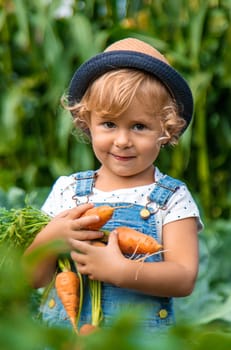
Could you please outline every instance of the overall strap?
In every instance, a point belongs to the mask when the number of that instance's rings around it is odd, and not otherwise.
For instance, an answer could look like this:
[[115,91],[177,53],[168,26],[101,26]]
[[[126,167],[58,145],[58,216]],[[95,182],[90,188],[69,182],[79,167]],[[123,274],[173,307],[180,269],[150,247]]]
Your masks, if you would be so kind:
[[164,208],[171,197],[179,188],[184,183],[177,179],[175,179],[167,175],[166,175],[160,179],[156,184],[155,188],[154,189],[151,193],[149,197],[150,201],[153,202],[157,203],[158,207],[160,208]]
[[79,172],[75,174],[76,184],[75,195],[76,197],[81,196],[86,196],[91,194],[94,185],[96,174],[96,172],[92,170],[87,170],[89,171],[85,171]]

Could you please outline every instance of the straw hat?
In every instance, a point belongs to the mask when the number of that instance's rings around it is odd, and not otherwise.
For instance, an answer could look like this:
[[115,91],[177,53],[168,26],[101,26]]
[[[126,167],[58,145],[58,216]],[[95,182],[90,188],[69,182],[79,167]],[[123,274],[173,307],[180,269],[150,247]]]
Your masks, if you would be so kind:
[[90,83],[97,79],[100,76],[109,71],[121,68],[131,68],[141,70],[153,75],[159,79],[166,87],[175,100],[177,104],[181,117],[185,119],[186,123],[185,130],[192,118],[193,110],[193,99],[191,91],[187,83],[184,79],[175,69],[171,67],[167,60],[158,50],[146,43],[137,39],[131,38],[127,38],[118,41],[109,46],[105,51],[91,58],[79,67],[74,74],[71,80],[69,88],[69,104],[72,105],[81,100]]

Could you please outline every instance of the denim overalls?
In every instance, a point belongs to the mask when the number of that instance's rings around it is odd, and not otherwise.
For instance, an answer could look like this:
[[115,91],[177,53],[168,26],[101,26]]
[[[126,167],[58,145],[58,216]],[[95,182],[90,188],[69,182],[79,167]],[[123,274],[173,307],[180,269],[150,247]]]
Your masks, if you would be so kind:
[[[106,327],[110,326],[117,315],[119,316],[121,312],[127,311],[134,312],[134,307],[140,307],[142,318],[140,321],[142,327],[149,331],[153,331],[166,328],[174,323],[173,303],[172,298],[166,297],[156,297],[148,295],[132,290],[120,288],[110,284],[102,283],[102,297],[101,301],[102,305],[103,317],[101,327]],[[165,175],[156,184],[148,199],[146,208],[151,212],[151,217],[143,219],[140,214],[141,210],[145,207],[138,204],[124,203],[107,203],[112,206],[116,208],[111,219],[103,228],[110,231],[119,226],[128,226],[146,234],[151,235],[159,241],[158,234],[156,230],[155,215],[156,210],[166,210],[168,200],[182,184],[182,182]],[[45,303],[41,304],[42,319],[50,325],[64,327],[70,327],[70,323],[59,299],[56,294],[55,288],[51,288]],[[76,174],[76,200],[81,196],[90,196],[93,188],[96,172],[92,171],[80,172]],[[91,323],[91,304],[87,278],[84,276],[84,297],[81,315],[79,322],[79,326],[85,323]],[[162,257],[161,253],[148,258],[144,261],[161,261]],[[148,204],[154,201],[157,205],[155,212]],[[98,206],[107,204],[106,203],[93,203]],[[141,268],[139,273],[143,273]],[[139,262],[136,266],[139,267]]]

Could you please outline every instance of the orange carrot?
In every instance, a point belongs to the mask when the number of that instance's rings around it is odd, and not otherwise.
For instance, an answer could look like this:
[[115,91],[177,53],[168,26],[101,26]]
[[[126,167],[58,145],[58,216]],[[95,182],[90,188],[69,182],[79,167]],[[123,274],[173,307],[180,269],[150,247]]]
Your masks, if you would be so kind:
[[77,326],[77,317],[80,311],[81,303],[81,295],[80,297],[81,283],[80,277],[75,272],[71,271],[70,266],[68,259],[65,259],[65,263],[63,263],[60,258],[59,263],[62,270],[61,272],[57,274],[55,281],[55,285],[57,293],[69,318],[75,332],[78,333]]
[[86,229],[93,230],[99,230],[102,226],[106,224],[107,221],[111,219],[112,216],[115,209],[115,208],[112,207],[107,205],[102,205],[104,206],[94,207],[86,211],[82,216],[82,217],[92,215],[97,215],[101,218],[100,219],[98,222],[91,224],[86,227]]
[[116,231],[118,235],[118,241],[121,251],[125,254],[152,254],[162,249],[162,245],[157,242],[154,238],[129,227],[118,227],[117,226]]
[[86,323],[87,324],[84,324],[80,327],[79,332],[80,335],[88,335],[94,332],[98,329],[99,329],[98,327],[93,325],[94,324],[90,324]]
[[96,247],[105,247],[106,245],[106,243],[102,241],[96,240],[92,240],[91,242],[91,246],[92,245]]

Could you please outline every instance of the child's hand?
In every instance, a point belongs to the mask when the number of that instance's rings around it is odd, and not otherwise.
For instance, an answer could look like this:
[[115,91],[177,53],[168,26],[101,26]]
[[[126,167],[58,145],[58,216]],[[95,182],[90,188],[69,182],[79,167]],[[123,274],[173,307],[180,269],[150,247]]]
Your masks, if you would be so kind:
[[82,217],[83,214],[89,209],[93,207],[93,205],[89,203],[90,204],[84,204],[69,210],[67,210],[54,217],[40,234],[48,240],[61,239],[67,244],[67,248],[70,250],[74,249],[72,245],[73,240],[87,241],[101,238],[103,235],[103,233],[96,231],[91,231],[86,229],[88,225],[98,222],[101,219],[95,215]]
[[112,232],[109,237],[108,244],[104,246],[98,246],[92,245],[88,243],[77,240],[73,240],[72,246],[75,250],[71,252],[71,256],[77,266],[78,271],[82,274],[89,275],[89,279],[97,280],[113,284],[117,284],[117,278],[122,270],[126,259],[121,252],[119,247],[116,233]]

